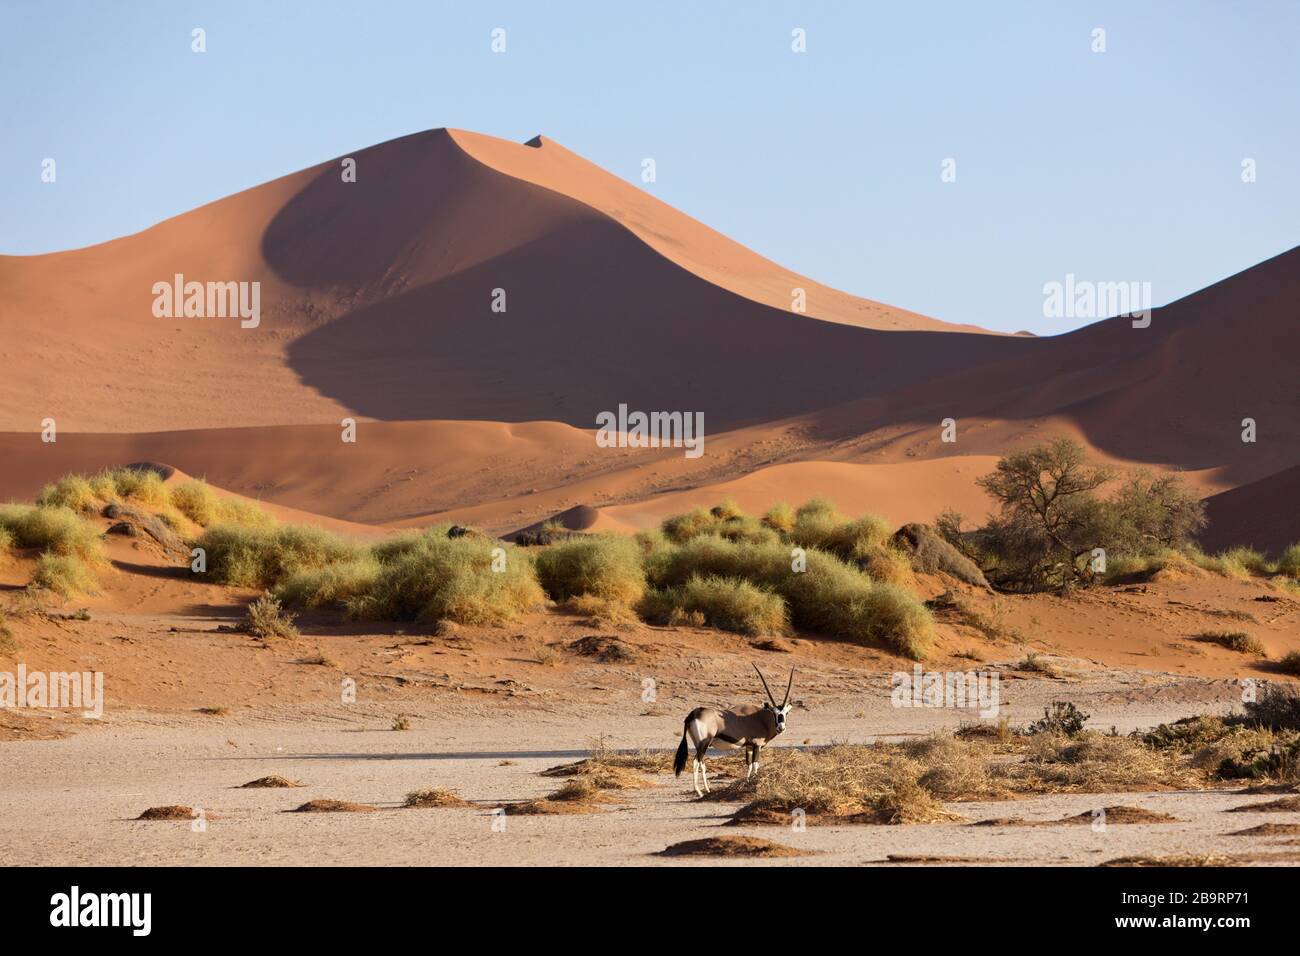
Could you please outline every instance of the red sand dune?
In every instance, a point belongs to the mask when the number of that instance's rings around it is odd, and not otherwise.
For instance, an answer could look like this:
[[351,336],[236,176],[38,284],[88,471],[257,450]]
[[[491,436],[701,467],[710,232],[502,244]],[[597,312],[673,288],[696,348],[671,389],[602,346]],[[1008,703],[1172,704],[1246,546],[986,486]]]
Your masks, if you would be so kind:
[[[0,497],[26,497],[58,473],[148,458],[167,461],[233,492],[352,522],[406,526],[445,516],[510,531],[580,504],[601,510],[594,527],[637,527],[681,506],[729,493],[750,507],[827,493],[852,510],[869,507],[897,520],[925,520],[950,504],[977,514],[981,501],[971,481],[997,455],[1054,434],[1074,434],[1107,460],[1183,471],[1213,499],[1215,543],[1300,539],[1300,523],[1284,473],[1300,465],[1300,424],[1294,382],[1300,340],[1300,248],[1157,310],[1146,330],[1115,318],[1057,337],[1003,336],[945,323],[831,290],[768,261],[543,137],[526,146],[461,131],[434,130],[357,151],[357,183],[344,183],[336,159],[209,204],[131,236],[84,249],[36,257],[0,257],[0,461]],[[672,450],[597,449],[591,433],[597,413],[622,404],[634,409],[703,411],[708,439],[705,457],[691,462]],[[243,330],[236,319],[154,318],[152,286],[178,273],[191,280],[261,282],[261,325]],[[338,423],[345,415],[363,421],[357,445],[340,443]],[[35,435],[47,416],[58,421],[60,441],[47,446]],[[957,444],[939,442],[939,422],[958,419]],[[808,292],[807,315],[789,309],[794,286]],[[1257,420],[1259,441],[1240,442],[1241,419]],[[494,289],[505,289],[507,312],[491,311]]]

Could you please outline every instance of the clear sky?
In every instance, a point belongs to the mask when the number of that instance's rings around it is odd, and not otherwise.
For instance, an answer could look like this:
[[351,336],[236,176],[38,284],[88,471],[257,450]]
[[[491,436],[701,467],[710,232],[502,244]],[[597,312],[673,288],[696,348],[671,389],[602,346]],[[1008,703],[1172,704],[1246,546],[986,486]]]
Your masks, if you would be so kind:
[[[1080,322],[1043,319],[1043,285],[1071,274],[1096,281],[1147,280],[1161,305],[1300,243],[1300,1],[1010,3],[724,2],[717,0],[633,2],[244,2],[4,0],[0,8],[0,254],[33,254],[101,242],[297,169],[420,129],[449,125],[522,141],[540,132],[637,185],[643,157],[657,160],[655,195],[766,256],[831,286],[955,322],[1052,334]],[[207,53],[190,52],[194,27],[206,29]],[[490,52],[491,30],[506,29],[506,53]],[[791,30],[806,29],[807,53],[791,52]],[[57,182],[40,181],[44,158],[57,160]],[[1241,182],[1245,158],[1256,162],[1257,182]],[[940,180],[946,158],[956,159],[956,182]],[[1094,28],[1105,29],[1106,52],[1092,52]]]

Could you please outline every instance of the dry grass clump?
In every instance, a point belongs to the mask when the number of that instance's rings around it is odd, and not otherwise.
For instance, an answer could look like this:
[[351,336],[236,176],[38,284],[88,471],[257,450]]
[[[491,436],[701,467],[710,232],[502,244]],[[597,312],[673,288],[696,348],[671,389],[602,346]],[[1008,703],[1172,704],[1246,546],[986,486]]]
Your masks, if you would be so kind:
[[1248,654],[1259,657],[1267,657],[1267,651],[1259,639],[1245,632],[1239,631],[1205,631],[1196,636],[1196,640],[1207,643],[1212,643],[1238,653]]
[[1085,731],[1074,737],[1052,734],[1025,736],[1019,759],[1000,765],[993,770],[994,776],[1013,790],[1023,793],[1156,791],[1195,788],[1205,779],[1183,756],[1172,750],[1147,747],[1137,738],[1106,735]]
[[602,663],[619,663],[637,660],[641,656],[636,647],[615,637],[600,635],[588,635],[573,641],[568,645],[568,649],[580,655],[593,658]]
[[31,583],[34,587],[46,589],[64,598],[94,592],[98,582],[94,573],[85,561],[76,555],[61,555],[46,553],[40,556]]
[[36,506],[16,504],[0,505],[0,530],[6,532],[11,548],[26,549],[37,549],[45,553],[78,558],[88,564],[98,564],[104,560],[101,537],[97,531],[73,510],[62,505]]
[[548,546],[535,556],[535,566],[539,582],[550,596],[558,602],[583,595],[631,606],[640,600],[646,589],[645,575],[641,565],[641,552],[635,540],[622,536],[601,534],[570,538]]
[[763,525],[781,533],[787,533],[793,530],[796,520],[796,514],[794,510],[788,503],[779,502],[770,507],[761,520]]
[[239,499],[221,497],[200,477],[170,487],[170,505],[194,523],[205,528],[215,524],[229,524],[265,528],[275,525],[275,518],[256,504]]
[[241,788],[297,788],[302,786],[301,783],[279,775],[272,774],[248,782],[242,785]]
[[807,851],[796,849],[761,838],[730,835],[685,841],[673,844],[656,854],[667,857],[686,856],[698,856],[744,858],[789,858],[809,855]]
[[412,808],[461,808],[475,806],[470,801],[466,801],[450,790],[433,788],[410,791],[404,799],[403,807]]
[[1227,836],[1294,836],[1300,834],[1300,823],[1265,823],[1256,826],[1228,833]]
[[249,603],[242,629],[257,638],[295,638],[299,636],[299,632],[294,622],[294,615],[284,610],[278,599],[269,593]]
[[[620,752],[610,749],[602,737],[589,743],[589,756],[578,761],[549,768],[541,772],[542,777],[584,777],[594,780],[606,775],[611,780],[626,783],[628,779],[625,775],[621,777],[615,772],[636,773],[669,773],[672,769],[672,752],[641,750],[631,752]],[[643,780],[628,786],[609,786],[605,789],[634,789],[651,785]]]
[[139,820],[194,820],[197,816],[196,812],[192,807],[177,805],[165,805],[167,806],[152,807],[145,810],[135,819]]
[[1121,857],[1102,862],[1099,866],[1104,867],[1226,867],[1239,865],[1239,861],[1234,857],[1215,854],[1178,854],[1162,856],[1142,855]]
[[219,538],[218,574],[231,582],[275,580],[275,594],[290,605],[312,607],[340,604],[351,617],[374,620],[450,621],[465,624],[501,624],[543,603],[546,598],[535,576],[531,561],[523,552],[476,533],[451,536],[452,526],[443,524],[421,532],[398,535],[366,548],[319,530],[284,527],[269,530],[236,528],[227,524],[211,528],[199,539]]
[[1300,812],[1300,796],[1290,796],[1260,803],[1245,804],[1230,808],[1223,812]]
[[44,487],[37,500],[38,505],[44,507],[65,507],[77,512],[97,510],[104,502],[131,499],[151,509],[165,510],[171,505],[168,487],[157,471],[146,467],[134,468],[124,467],[104,470],[92,476],[73,474],[67,475]]
[[918,782],[927,766],[892,745],[837,745],[813,751],[799,751],[788,748],[767,752],[758,776],[739,780],[714,792],[713,799],[749,801],[733,816],[731,822],[737,825],[752,823],[789,823],[795,811],[802,811],[808,823],[916,823],[963,819],[943,808],[934,794]]
[[1277,669],[1281,672],[1293,676],[1300,677],[1300,651],[1288,651],[1277,663]]
[[734,501],[728,499],[707,511],[700,508],[665,519],[661,526],[662,537],[668,542],[682,544],[701,537],[710,536],[738,543],[757,544],[773,543],[780,540],[778,530],[765,519],[761,521],[745,514]]
[[589,776],[572,777],[556,791],[542,799],[506,805],[504,809],[508,815],[556,815],[600,812],[602,804],[611,803],[611,799]]
[[640,622],[636,611],[622,602],[607,600],[590,595],[580,595],[571,598],[562,605],[565,610],[585,618],[590,625],[596,627],[626,629]]
[[359,618],[377,620],[451,621],[468,625],[505,623],[544,603],[545,597],[527,555],[518,549],[478,535],[448,536],[450,526],[440,525],[418,534],[405,535],[376,544],[371,550],[380,570],[369,590],[347,602],[348,613]]
[[671,588],[651,591],[642,602],[640,610],[647,620],[660,624],[675,623],[683,616],[697,615],[708,626],[749,635],[784,634],[788,629],[786,605],[781,596],[742,579],[710,575],[691,577],[685,584]]
[[362,553],[359,546],[335,534],[316,527],[298,526],[255,527],[225,523],[207,527],[196,543],[206,552],[207,576],[218,583],[236,586],[271,588],[294,575],[355,559]]
[[349,812],[373,812],[376,808],[369,805],[332,799],[314,799],[286,812],[301,813]]
[[917,599],[894,585],[875,582],[864,572],[831,554],[811,548],[806,551],[803,571],[794,570],[789,548],[782,544],[739,544],[711,536],[701,536],[680,545],[661,547],[645,557],[647,576],[653,586],[666,591],[686,585],[693,577],[718,577],[747,581],[784,599],[791,623],[796,627],[862,643],[884,645],[905,656],[921,660],[933,644],[933,623],[929,613]]
[[1283,550],[1275,566],[1276,573],[1290,578],[1300,579],[1300,541],[1290,545]]

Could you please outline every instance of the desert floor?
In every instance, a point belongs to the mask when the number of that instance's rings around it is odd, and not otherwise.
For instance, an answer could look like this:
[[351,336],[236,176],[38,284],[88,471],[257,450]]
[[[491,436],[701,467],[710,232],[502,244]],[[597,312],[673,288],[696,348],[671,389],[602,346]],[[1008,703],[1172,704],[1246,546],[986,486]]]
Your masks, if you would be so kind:
[[[1089,865],[1130,855],[1214,854],[1241,862],[1294,864],[1300,856],[1296,840],[1228,835],[1291,814],[1223,812],[1267,797],[1225,791],[1055,795],[1006,802],[949,804],[970,821],[1010,817],[1047,821],[1117,805],[1168,813],[1181,822],[1147,825],[1005,827],[950,824],[895,826],[723,827],[735,805],[696,799],[688,779],[659,775],[650,789],[624,792],[598,813],[558,816],[518,816],[494,817],[493,808],[545,795],[561,783],[538,772],[586,755],[595,737],[616,748],[672,748],[689,700],[732,696],[720,689],[744,678],[740,658],[713,669],[725,675],[721,685],[706,678],[704,662],[684,647],[664,691],[653,705],[643,702],[639,667],[595,663],[568,670],[573,692],[563,701],[548,687],[517,681],[500,693],[467,682],[455,688],[420,687],[414,670],[406,682],[362,678],[356,704],[328,703],[299,694],[221,715],[112,709],[96,724],[63,717],[56,732],[41,715],[10,722],[0,786],[0,857],[10,864],[596,865],[728,863],[711,858],[663,858],[655,854],[676,842],[723,834],[760,836],[812,854],[767,864],[907,865],[890,857],[924,857],[930,863]],[[1037,716],[1045,702],[1067,696],[1093,715],[1093,725],[1127,730],[1199,712],[1225,712],[1241,695],[1234,681],[1092,667],[1056,680],[1030,676],[1004,680],[1002,715],[1019,724]],[[800,660],[798,702],[782,746],[801,746],[922,734],[973,717],[950,710],[907,710],[890,707],[886,674],[854,675],[835,662]],[[404,794],[423,787],[449,788],[477,805],[464,809],[402,809]],[[209,819],[199,831],[186,821],[135,820],[145,808],[174,804],[201,808]],[[376,812],[305,814],[284,812],[318,797],[374,805]],[[241,789],[241,784],[273,773],[302,782],[298,789]],[[391,730],[392,713],[410,714],[410,730]],[[761,654],[774,678],[785,655]],[[332,668],[298,665],[317,673]]]

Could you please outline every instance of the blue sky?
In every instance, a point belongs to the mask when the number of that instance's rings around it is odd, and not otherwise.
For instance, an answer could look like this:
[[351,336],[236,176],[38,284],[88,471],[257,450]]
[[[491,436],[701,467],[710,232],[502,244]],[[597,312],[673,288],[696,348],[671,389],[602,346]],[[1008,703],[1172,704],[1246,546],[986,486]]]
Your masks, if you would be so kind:
[[[773,2],[535,3],[42,2],[6,0],[0,14],[0,254],[32,254],[101,242],[299,168],[416,130],[450,125],[521,141],[541,132],[637,185],[643,156],[658,163],[654,194],[761,253],[831,286],[956,322],[1053,334],[1078,321],[1043,319],[1043,285],[1073,272],[1079,279],[1149,281],[1160,305],[1300,243],[1300,2],[956,3]],[[507,53],[494,56],[488,45],[493,27],[506,28]],[[192,28],[207,30],[207,53],[190,52]],[[807,31],[807,53],[790,52],[793,28]],[[57,161],[57,183],[41,183],[41,161]],[[1257,161],[1257,182],[1241,182],[1242,159]],[[956,159],[957,182],[941,182],[941,162]],[[1091,52],[1093,29],[1106,30],[1106,53]]]

